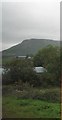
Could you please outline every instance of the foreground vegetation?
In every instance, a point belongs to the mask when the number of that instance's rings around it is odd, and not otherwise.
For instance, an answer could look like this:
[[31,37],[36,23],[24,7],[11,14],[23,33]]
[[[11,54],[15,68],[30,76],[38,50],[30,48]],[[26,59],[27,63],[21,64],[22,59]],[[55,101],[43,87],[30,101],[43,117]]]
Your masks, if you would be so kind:
[[[60,49],[57,47],[55,47],[50,45],[45,48],[42,49],[35,55],[30,59],[29,60],[27,56],[25,59],[14,58],[7,61],[9,62],[5,62],[3,65],[5,69],[2,77],[3,89],[3,117],[6,118],[10,117],[15,118],[35,118],[59,118],[60,116],[60,71],[61,73],[60,66]],[[36,66],[42,66],[47,69],[47,72],[42,73],[38,74],[32,69]],[[62,59],[62,56],[61,57]]]
[[60,118],[60,107],[59,103],[52,103],[46,102],[39,100],[25,99],[19,99],[19,100],[15,97],[10,97],[12,96],[8,97],[4,97],[3,106],[3,117],[6,118]]
[[42,100],[55,103],[60,103],[60,89],[57,87],[45,88],[37,87],[39,88],[31,86],[27,83],[26,83],[22,85],[20,85],[20,82],[17,86],[16,84],[10,85],[4,85],[3,88],[2,93],[3,97],[6,96],[14,96],[18,98],[19,99],[35,99]]
[[39,88],[27,87],[25,85],[23,90],[17,90],[18,86],[17,89],[15,85],[10,85],[8,86],[3,86],[3,107],[2,105],[3,111],[3,118],[60,118],[60,100],[59,98],[60,92],[59,88],[53,88],[43,89]]

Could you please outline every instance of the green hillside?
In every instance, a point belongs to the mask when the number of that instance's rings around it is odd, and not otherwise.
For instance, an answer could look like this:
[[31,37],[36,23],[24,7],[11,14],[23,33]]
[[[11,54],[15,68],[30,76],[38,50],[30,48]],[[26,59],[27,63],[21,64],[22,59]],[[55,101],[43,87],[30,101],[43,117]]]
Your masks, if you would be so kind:
[[45,47],[50,44],[53,45],[57,45],[57,46],[61,44],[59,43],[61,42],[47,39],[28,39],[26,40],[25,40],[21,43],[8,49],[3,51],[2,54],[4,56],[18,56],[29,55],[34,54],[41,48]]

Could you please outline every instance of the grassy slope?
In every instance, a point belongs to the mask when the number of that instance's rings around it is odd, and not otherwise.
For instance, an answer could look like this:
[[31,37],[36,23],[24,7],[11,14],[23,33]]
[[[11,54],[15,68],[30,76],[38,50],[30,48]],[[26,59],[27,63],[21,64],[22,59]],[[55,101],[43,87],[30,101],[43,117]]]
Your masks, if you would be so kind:
[[12,47],[8,49],[3,51],[3,56],[14,56],[15,55],[16,56],[21,55],[25,55],[30,54],[28,55],[33,54],[34,54],[41,48],[45,47],[50,44],[53,45],[57,45],[61,44],[57,41],[50,40],[44,39],[28,39],[30,40],[26,40],[22,42],[22,43]]

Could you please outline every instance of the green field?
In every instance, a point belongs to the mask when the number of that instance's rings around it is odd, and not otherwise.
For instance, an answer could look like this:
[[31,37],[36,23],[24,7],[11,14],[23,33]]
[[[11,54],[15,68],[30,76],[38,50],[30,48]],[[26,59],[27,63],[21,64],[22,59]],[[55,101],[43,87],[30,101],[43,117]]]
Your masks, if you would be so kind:
[[4,86],[3,89],[4,89],[3,92],[4,90],[3,95],[3,102],[2,100],[3,106],[2,105],[3,111],[3,118],[60,118],[60,102],[58,98],[58,94],[55,93],[59,93],[59,88],[53,88],[45,89],[41,89],[41,90],[37,88],[24,88],[24,90],[22,91],[16,92],[16,89],[14,85],[13,86],[9,85],[8,86]]
[[53,103],[45,102],[41,100],[37,100],[27,99],[18,99],[15,97],[4,97],[3,104],[3,117],[6,118],[59,118],[60,116],[60,104],[58,103]]

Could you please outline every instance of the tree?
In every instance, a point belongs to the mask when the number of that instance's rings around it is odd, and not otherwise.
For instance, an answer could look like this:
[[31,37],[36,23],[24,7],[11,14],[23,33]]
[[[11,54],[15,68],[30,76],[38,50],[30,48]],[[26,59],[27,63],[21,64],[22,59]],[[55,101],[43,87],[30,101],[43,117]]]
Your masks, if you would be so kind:
[[46,68],[47,70],[47,74],[48,74],[46,78],[50,79],[50,82],[59,85],[57,84],[61,82],[59,82],[60,76],[60,51],[59,47],[50,45],[47,46],[47,47],[40,50],[38,52],[34,57],[34,61],[33,59],[34,63],[34,66],[42,66]]
[[3,76],[3,83],[8,84],[13,83],[20,80],[23,82],[27,82],[31,84],[36,84],[35,78],[36,80],[36,74],[33,70],[33,64],[32,60],[28,59],[15,59],[13,60],[7,64],[5,66],[5,74]]

